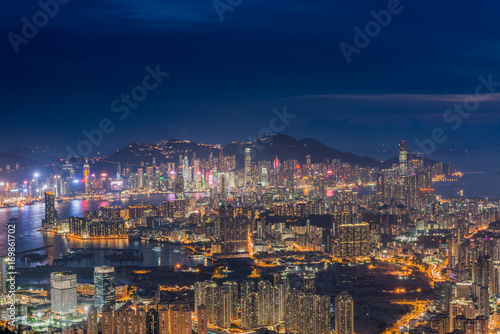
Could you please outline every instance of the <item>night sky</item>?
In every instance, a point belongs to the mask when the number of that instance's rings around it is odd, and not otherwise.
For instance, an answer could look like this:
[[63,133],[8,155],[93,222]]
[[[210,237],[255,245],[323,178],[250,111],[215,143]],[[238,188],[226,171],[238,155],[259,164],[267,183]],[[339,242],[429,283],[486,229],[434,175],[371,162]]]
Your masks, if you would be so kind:
[[[241,3],[225,13],[222,22],[211,0],[69,0],[27,43],[18,45],[19,53],[15,52],[8,37],[11,32],[22,36],[23,16],[32,22],[34,14],[42,9],[36,0],[2,0],[0,4],[0,28],[3,35],[0,50],[2,128],[0,150],[18,146],[46,145],[55,146],[63,152],[66,145],[74,145],[84,138],[82,131],[96,128],[104,117],[111,119],[115,128],[92,153],[107,154],[134,141],[152,142],[171,138],[225,144],[233,140],[243,141],[268,126],[275,108],[297,115],[282,131],[298,138],[313,137],[334,148],[384,159],[396,153],[398,139],[408,139],[410,151],[420,151],[414,140],[429,138],[436,127],[444,129],[449,139],[436,146],[433,158],[449,161],[470,170],[498,166],[500,130],[500,94],[492,94],[455,129],[442,118],[446,110],[475,92],[479,75],[500,82],[500,3],[496,1],[453,1],[401,0],[399,13],[392,15],[391,22],[347,63],[339,46],[342,41],[354,45],[355,27],[363,29],[367,23],[374,20],[369,11],[386,9],[391,1],[303,0],[221,0],[221,3]],[[148,66],[157,66],[169,74],[123,121],[110,107],[113,101],[142,83]]]

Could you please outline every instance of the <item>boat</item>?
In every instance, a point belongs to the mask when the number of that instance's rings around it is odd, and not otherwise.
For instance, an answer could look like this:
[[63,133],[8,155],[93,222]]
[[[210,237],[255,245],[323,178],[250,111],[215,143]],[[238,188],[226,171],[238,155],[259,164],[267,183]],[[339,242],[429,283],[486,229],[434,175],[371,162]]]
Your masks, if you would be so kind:
[[16,217],[11,217],[9,220],[13,221],[11,220],[17,220],[18,219],[17,215]]

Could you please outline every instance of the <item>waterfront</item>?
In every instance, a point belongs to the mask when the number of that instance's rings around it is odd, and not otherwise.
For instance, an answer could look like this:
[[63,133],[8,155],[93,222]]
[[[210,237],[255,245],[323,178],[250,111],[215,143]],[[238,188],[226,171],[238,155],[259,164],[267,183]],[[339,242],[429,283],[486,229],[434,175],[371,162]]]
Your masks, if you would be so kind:
[[[149,267],[160,266],[168,266],[180,264],[190,266],[195,266],[199,264],[210,265],[210,261],[199,259],[190,259],[186,256],[190,253],[179,246],[167,244],[159,244],[154,242],[138,241],[131,241],[124,239],[90,240],[73,239],[65,236],[47,232],[39,232],[44,214],[44,203],[37,203],[29,206],[5,208],[0,209],[0,235],[7,236],[7,223],[14,223],[16,227],[16,253],[26,252],[26,251],[51,245],[54,246],[36,252],[49,255],[44,262],[24,262],[18,257],[16,263],[17,268],[32,267],[46,264],[69,249],[77,249],[100,248],[131,249],[140,250],[144,258],[143,260],[117,262],[104,258],[105,251],[96,251],[96,257],[86,258],[76,261],[69,261],[64,263],[65,267],[92,267],[102,265],[136,265]],[[67,202],[56,203],[59,219],[66,219],[71,216],[83,216],[85,211],[92,211],[107,205],[120,205],[124,207],[135,204],[148,203],[158,204],[165,200],[170,200],[174,199],[174,194],[162,194],[158,195],[143,195],[134,197],[124,198],[119,201],[110,202],[105,200],[75,200]],[[7,250],[6,239],[0,243],[0,254],[5,254]],[[9,220],[16,217],[16,220]]]

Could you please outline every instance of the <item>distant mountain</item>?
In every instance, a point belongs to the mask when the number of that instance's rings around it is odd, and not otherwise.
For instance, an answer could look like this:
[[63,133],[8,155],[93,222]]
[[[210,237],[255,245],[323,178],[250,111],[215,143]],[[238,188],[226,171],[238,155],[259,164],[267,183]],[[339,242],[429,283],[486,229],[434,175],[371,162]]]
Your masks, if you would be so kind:
[[[180,155],[187,156],[191,162],[194,155],[198,158],[208,159],[211,153],[215,159],[221,153],[227,156],[235,155],[237,168],[241,168],[244,164],[244,153],[246,146],[252,149],[253,161],[273,161],[277,156],[281,161],[290,160],[296,160],[301,164],[305,164],[307,155],[311,156],[311,163],[319,163],[328,160],[339,159],[343,162],[362,167],[385,168],[391,168],[393,164],[398,163],[398,156],[394,157],[382,162],[370,157],[356,155],[352,153],[339,151],[311,138],[306,138],[299,140],[291,136],[283,134],[277,134],[251,142],[233,142],[222,147],[218,145],[193,143],[195,142],[172,139],[153,144],[141,143],[136,142],[108,156],[104,160],[108,162],[126,164],[138,166],[143,162],[147,165],[151,164],[154,157],[157,163],[174,162],[178,164]],[[424,163],[437,162],[423,158]],[[414,155],[409,155],[410,160]]]
[[61,154],[58,150],[52,147],[42,146],[37,146],[35,147],[11,147],[6,149],[6,153],[8,153],[24,158],[38,162],[49,163],[58,159]]
[[281,161],[286,160],[296,160],[303,165],[306,161],[306,155],[310,154],[312,163],[317,163],[325,161],[327,159],[338,159],[351,164],[356,164],[363,167],[381,167],[382,163],[370,157],[361,157],[351,153],[342,152],[338,150],[331,148],[320,142],[314,139],[308,138],[298,140],[291,136],[282,134],[277,134],[270,137],[265,137],[254,142],[242,144],[240,143],[233,143],[226,145],[223,149],[224,155],[235,155],[238,165],[243,166],[244,157],[242,153],[245,147],[251,147],[255,153],[255,160],[260,161],[271,161],[278,157]]
[[36,165],[40,165],[40,163],[36,161],[8,153],[3,152],[0,152],[0,167],[3,171],[7,170],[8,166],[11,170],[16,169],[16,165],[19,165],[19,169],[26,168],[28,168]]

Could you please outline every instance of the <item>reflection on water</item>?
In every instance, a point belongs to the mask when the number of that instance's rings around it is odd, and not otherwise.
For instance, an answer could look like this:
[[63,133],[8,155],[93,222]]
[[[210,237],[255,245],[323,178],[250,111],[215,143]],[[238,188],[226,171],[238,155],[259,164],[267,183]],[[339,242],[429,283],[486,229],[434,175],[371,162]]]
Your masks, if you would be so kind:
[[[20,208],[16,207],[0,209],[0,235],[2,239],[0,243],[0,254],[7,254],[7,223],[14,223],[16,227],[16,253],[51,245],[54,246],[37,252],[43,254],[48,254],[47,261],[40,263],[33,262],[25,263],[18,258],[17,263],[18,267],[34,266],[50,262],[69,249],[79,248],[84,249],[94,248],[119,249],[138,249],[145,258],[141,261],[133,261],[117,262],[104,258],[104,251],[97,251],[95,257],[87,258],[77,261],[68,261],[63,264],[67,267],[90,267],[102,265],[128,265],[151,266],[166,266],[180,264],[191,266],[195,266],[199,264],[210,265],[209,261],[191,259],[187,257],[188,251],[174,245],[152,243],[141,241],[131,241],[124,239],[92,240],[75,239],[36,230],[41,228],[41,222],[44,215],[44,203],[39,203]],[[134,198],[126,198],[119,201],[110,202],[99,200],[77,200],[55,204],[60,219],[66,219],[71,216],[83,216],[84,211],[92,211],[107,205],[118,205],[127,206],[135,204],[148,203],[159,204],[164,200],[174,200],[174,194],[161,194],[163,195],[138,196]],[[10,221],[12,217],[18,217],[18,219]],[[194,194],[198,197],[202,194]]]

